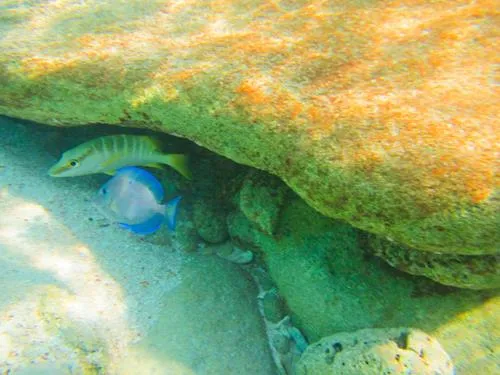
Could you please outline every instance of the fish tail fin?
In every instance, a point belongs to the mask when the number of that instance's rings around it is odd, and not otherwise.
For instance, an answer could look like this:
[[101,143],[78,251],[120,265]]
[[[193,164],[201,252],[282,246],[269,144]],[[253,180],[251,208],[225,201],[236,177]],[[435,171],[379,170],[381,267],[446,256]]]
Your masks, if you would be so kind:
[[165,207],[164,216],[165,214],[165,220],[167,225],[169,229],[173,231],[175,230],[176,222],[176,217],[179,203],[182,198],[181,196],[177,196],[166,203],[164,207]]
[[169,165],[183,176],[189,180],[192,180],[192,175],[188,165],[188,161],[189,161],[187,156],[183,154],[167,154],[163,156],[162,161],[165,164]]

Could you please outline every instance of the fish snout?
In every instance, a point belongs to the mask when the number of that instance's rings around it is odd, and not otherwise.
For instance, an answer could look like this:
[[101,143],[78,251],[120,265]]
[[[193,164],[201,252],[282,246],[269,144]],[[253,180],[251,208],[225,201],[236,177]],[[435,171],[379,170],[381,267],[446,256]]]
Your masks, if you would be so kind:
[[75,169],[69,168],[67,163],[63,163],[59,162],[54,165],[48,170],[48,175],[52,177],[70,177],[77,176],[85,174],[86,173],[77,173],[82,171],[76,171]]
[[59,162],[58,160],[53,166],[49,168],[48,172],[47,172],[49,176],[54,177],[63,177],[64,175],[65,170],[67,170],[65,163],[62,163],[60,158]]
[[48,173],[49,176],[54,177],[59,177],[58,173],[58,169],[59,169],[57,164],[55,165],[54,165],[49,169],[47,173]]

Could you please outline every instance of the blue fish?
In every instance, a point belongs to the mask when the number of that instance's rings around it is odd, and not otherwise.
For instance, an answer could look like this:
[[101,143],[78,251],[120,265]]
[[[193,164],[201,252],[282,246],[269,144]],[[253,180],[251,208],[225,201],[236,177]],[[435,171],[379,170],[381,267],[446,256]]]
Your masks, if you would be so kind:
[[96,203],[106,215],[116,222],[122,227],[134,233],[144,235],[156,232],[165,221],[170,230],[175,230],[177,209],[181,198],[180,196],[174,198],[165,204],[161,204],[164,196],[164,191],[160,182],[150,173],[143,169],[135,167],[125,167],[118,170],[114,176],[99,189]]

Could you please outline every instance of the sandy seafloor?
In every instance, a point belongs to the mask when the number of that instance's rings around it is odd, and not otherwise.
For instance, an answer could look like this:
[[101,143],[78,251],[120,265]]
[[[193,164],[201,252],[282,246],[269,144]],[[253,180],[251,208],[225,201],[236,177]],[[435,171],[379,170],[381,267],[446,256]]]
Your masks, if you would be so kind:
[[102,175],[68,178],[50,178],[46,171],[58,158],[45,147],[50,140],[45,136],[59,129],[48,130],[16,122],[12,119],[0,118],[0,374],[267,374],[274,373],[262,322],[256,306],[256,290],[249,278],[238,266],[216,257],[185,253],[172,241],[151,241],[129,233],[107,222],[90,201],[99,187],[109,177]]

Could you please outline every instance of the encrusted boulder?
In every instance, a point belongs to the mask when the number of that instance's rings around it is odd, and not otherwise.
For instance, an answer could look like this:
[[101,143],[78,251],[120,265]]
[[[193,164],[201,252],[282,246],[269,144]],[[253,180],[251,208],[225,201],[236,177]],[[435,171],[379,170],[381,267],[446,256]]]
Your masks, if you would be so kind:
[[193,218],[198,235],[205,241],[209,243],[221,243],[228,239],[228,234],[226,224],[226,218],[223,211],[220,210],[212,201],[208,200],[209,201],[198,201],[193,203]]
[[228,237],[228,233],[226,224],[227,206],[229,203],[231,194],[228,192],[233,184],[233,180],[238,174],[238,166],[230,161],[200,148],[196,148],[196,154],[192,155],[191,166],[194,176],[191,182],[192,192],[192,203],[193,221],[198,235],[206,242],[210,244],[223,243]]
[[407,328],[393,328],[389,329],[366,329],[351,333],[347,332],[337,334],[324,338],[308,347],[295,368],[297,375],[324,375],[328,374],[343,375],[405,375],[409,374],[428,375],[454,375],[454,367],[450,358],[438,341],[421,331]]
[[498,90],[494,76],[497,68],[497,5],[490,1],[439,0],[430,2],[384,1],[263,2],[258,0],[166,2],[75,0],[60,2],[42,0],[31,2],[8,2],[0,7],[0,114],[61,126],[104,123],[152,129],[185,137],[237,162],[260,168],[280,177],[315,209],[330,217],[342,219],[359,228],[423,251],[469,255],[497,253],[500,240],[498,190]]
[[[368,248],[365,234],[341,222],[332,220],[320,215],[298,199],[292,199],[283,206],[276,235],[272,237],[262,232],[240,212],[231,213],[228,218],[229,233],[233,241],[252,249],[266,261],[267,267],[281,297],[286,301],[286,305],[293,322],[305,335],[310,343],[337,332],[351,332],[371,327],[383,328],[410,327],[424,331],[436,338],[450,355],[460,374],[495,373],[499,359],[497,354],[491,351],[491,345],[500,325],[500,297],[497,290],[470,290],[441,285],[428,278],[410,275],[393,268],[377,257]],[[474,353],[474,361],[470,361],[470,353]]]
[[278,221],[281,208],[285,200],[288,188],[284,183],[275,177],[258,171],[251,171],[245,178],[236,200],[242,213],[262,231],[267,234],[272,235],[275,231]]
[[386,261],[392,266],[398,269],[411,274],[424,276],[442,284],[461,288],[474,289],[487,289],[500,288],[500,255],[470,255],[438,254],[420,251],[374,236],[369,236],[370,247],[373,251],[373,253]]

